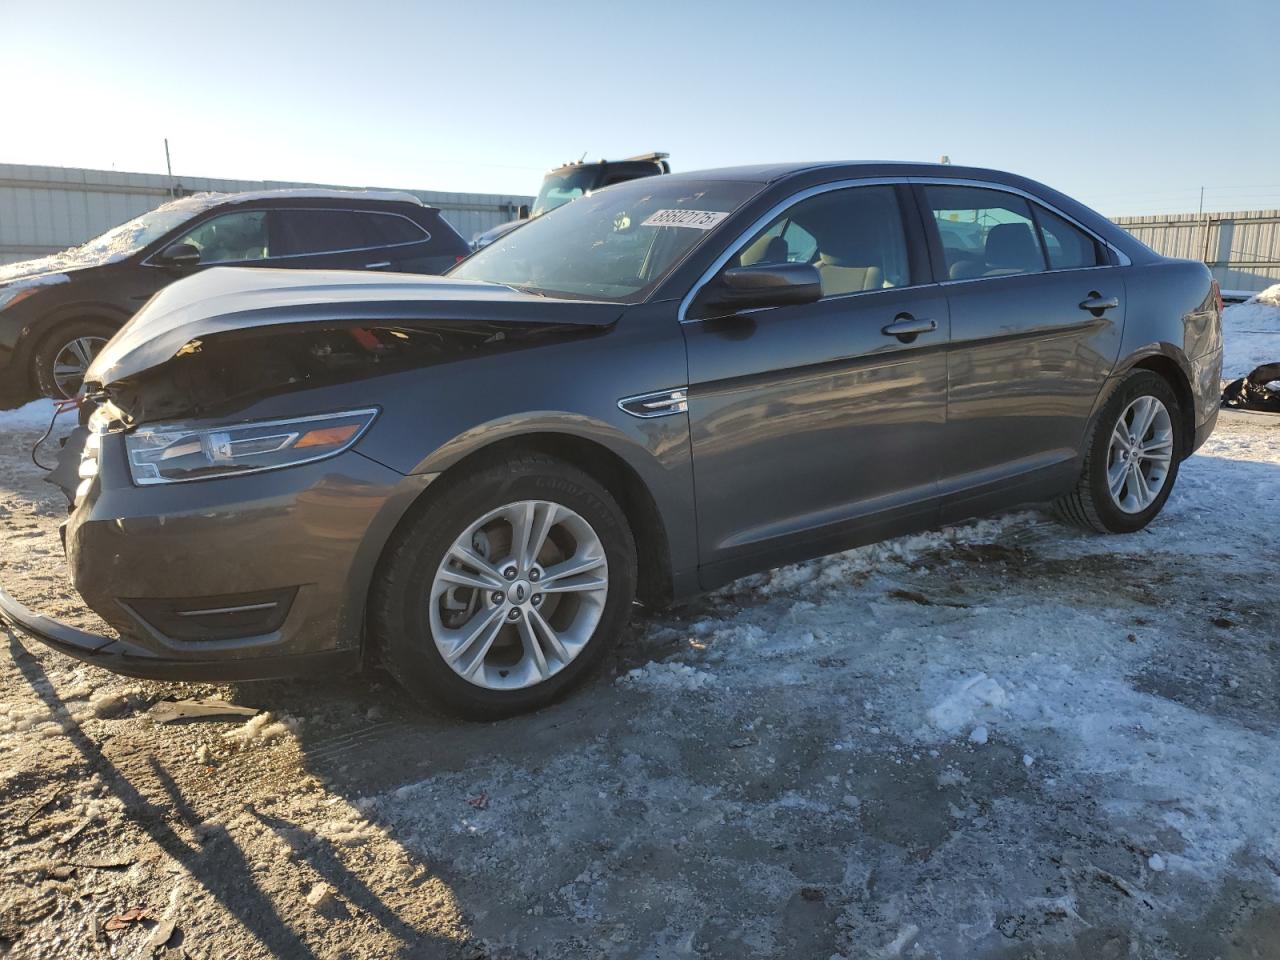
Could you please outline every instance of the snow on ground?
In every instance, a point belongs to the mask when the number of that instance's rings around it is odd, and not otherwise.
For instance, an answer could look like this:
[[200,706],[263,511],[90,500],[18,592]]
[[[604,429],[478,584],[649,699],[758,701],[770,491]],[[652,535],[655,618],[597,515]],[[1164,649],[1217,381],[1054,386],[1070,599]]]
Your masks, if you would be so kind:
[[[1023,958],[1274,956],[1280,932],[1280,672],[1275,624],[1279,620],[1280,418],[1229,412],[1201,453],[1185,464],[1166,512],[1148,531],[1124,538],[1087,535],[1030,511],[871,546],[741,580],[693,604],[643,617],[603,676],[548,711],[492,725],[425,718],[382,680],[363,678],[218,688],[120,679],[14,639],[0,675],[0,858],[15,885],[1,888],[0,936],[17,922],[29,955],[89,954],[90,921],[137,904],[174,913],[190,955],[535,958]],[[9,535],[0,577],[19,597],[88,628],[94,624],[66,586],[56,541],[56,502],[36,486],[35,471],[0,434],[0,511]],[[151,725],[145,709],[162,696],[223,696],[265,711],[247,722]],[[118,872],[84,869],[58,880],[59,864],[99,862],[125,851],[137,862]],[[113,933],[117,955],[137,955],[147,931]],[[59,783],[73,787],[42,811],[38,806]],[[326,883],[333,896],[307,898]]]
[[[0,430],[11,431],[26,431],[38,429],[42,432],[49,427],[54,418],[55,404],[51,399],[41,398],[27,403],[15,409],[0,410]],[[75,427],[75,413],[64,413],[59,418],[60,423],[67,423]]]
[[1280,284],[1276,284],[1259,293],[1244,303],[1229,306],[1224,309],[1222,318],[1224,347],[1223,380],[1233,380],[1245,376],[1263,363],[1280,362]]

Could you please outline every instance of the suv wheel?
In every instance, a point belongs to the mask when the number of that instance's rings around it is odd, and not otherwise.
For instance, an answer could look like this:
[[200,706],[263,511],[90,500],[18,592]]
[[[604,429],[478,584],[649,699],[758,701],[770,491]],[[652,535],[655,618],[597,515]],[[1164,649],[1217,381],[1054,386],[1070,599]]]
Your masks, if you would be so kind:
[[73,398],[78,394],[91,361],[114,334],[118,327],[106,321],[86,319],[62,324],[40,342],[33,354],[33,373],[35,381],[42,394],[55,399]]
[[1184,449],[1178,400],[1169,384],[1155,372],[1140,370],[1129,375],[1113,390],[1096,419],[1087,442],[1082,473],[1075,490],[1055,503],[1059,514],[1076,524],[1102,532],[1125,533],[1141,530],[1160,512],[1172,490],[1179,467],[1178,451]]
[[527,455],[473,472],[449,486],[397,532],[384,559],[371,599],[372,638],[386,667],[409,692],[427,702],[473,718],[497,718],[544,706],[568,690],[595,667],[626,625],[635,591],[636,555],[633,537],[621,508],[598,482],[573,466],[548,457]]

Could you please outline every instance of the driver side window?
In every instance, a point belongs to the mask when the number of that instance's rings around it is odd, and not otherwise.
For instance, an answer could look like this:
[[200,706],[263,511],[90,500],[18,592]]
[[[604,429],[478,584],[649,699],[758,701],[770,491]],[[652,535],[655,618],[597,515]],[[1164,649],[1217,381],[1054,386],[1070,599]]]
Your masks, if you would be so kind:
[[215,217],[200,224],[176,242],[190,244],[200,251],[200,265],[206,265],[261,260],[270,257],[266,211],[243,211]]
[[729,265],[738,266],[773,263],[808,263],[816,267],[821,277],[824,297],[904,286],[911,282],[907,245],[895,189],[889,184],[829,191],[796,203],[745,245]]

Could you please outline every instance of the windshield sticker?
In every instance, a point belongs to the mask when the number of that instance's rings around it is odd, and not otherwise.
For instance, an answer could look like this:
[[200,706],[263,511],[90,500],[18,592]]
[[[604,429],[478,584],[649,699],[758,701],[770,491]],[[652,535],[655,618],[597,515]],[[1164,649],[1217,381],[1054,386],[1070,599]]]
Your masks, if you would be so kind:
[[662,209],[655,212],[643,222],[642,226],[656,226],[683,227],[704,230],[709,230],[715,227],[729,215],[727,212],[684,209]]

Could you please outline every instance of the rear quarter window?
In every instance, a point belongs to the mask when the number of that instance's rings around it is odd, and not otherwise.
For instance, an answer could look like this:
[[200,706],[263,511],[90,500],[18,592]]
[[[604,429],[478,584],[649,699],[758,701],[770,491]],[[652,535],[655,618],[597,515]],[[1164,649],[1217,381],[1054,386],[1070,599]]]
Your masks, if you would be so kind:
[[1104,263],[1097,243],[1092,237],[1061,217],[1038,205],[1035,212],[1037,221],[1042,232],[1050,269],[1071,269],[1097,266]]
[[373,213],[357,213],[364,226],[365,232],[372,242],[383,245],[390,245],[420,242],[428,238],[426,229],[406,217],[396,214]]

